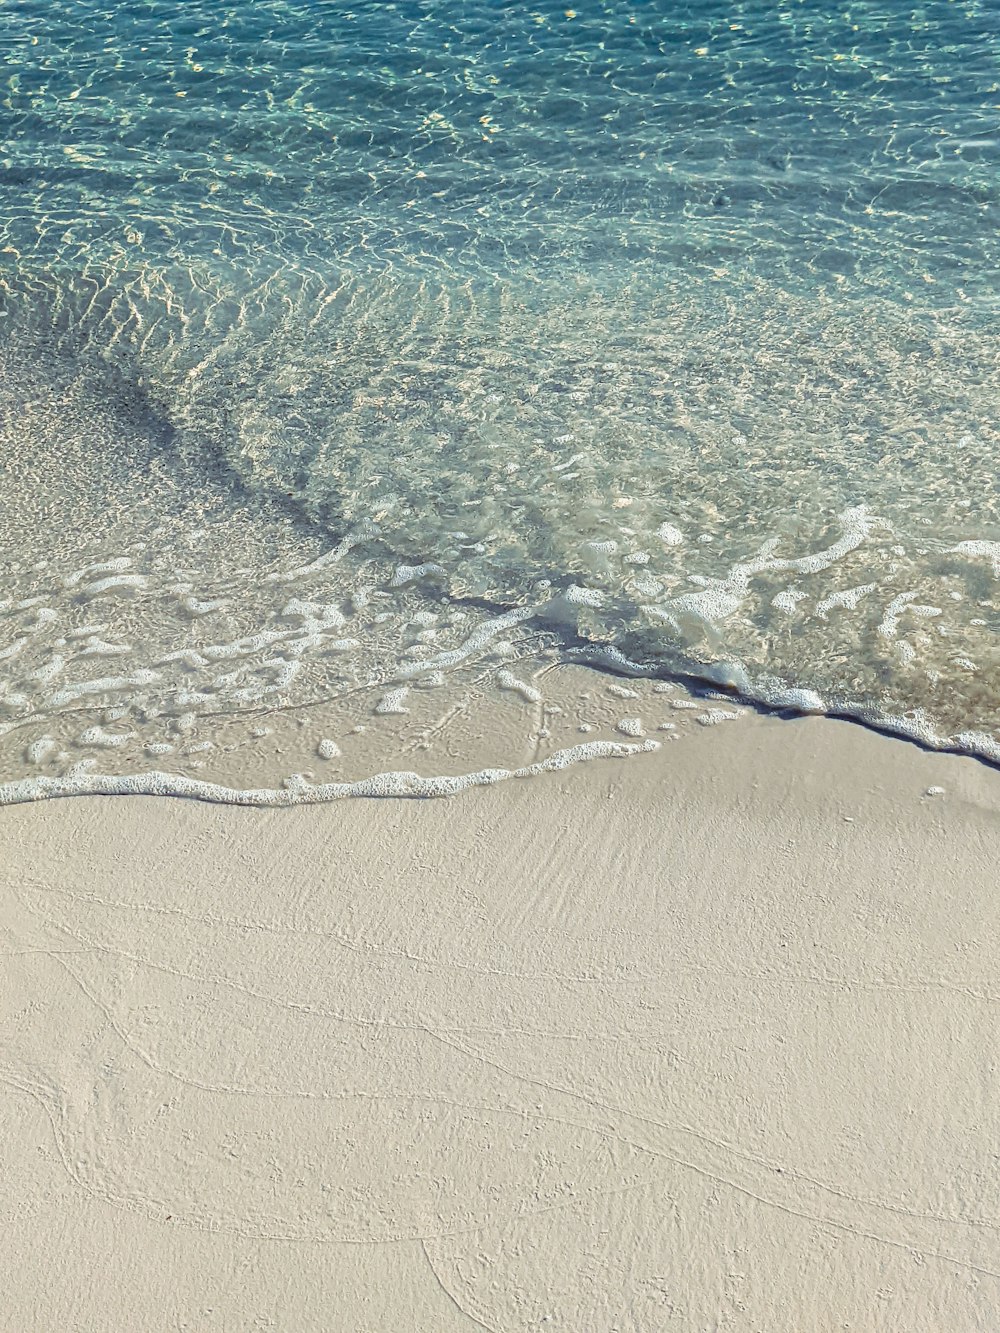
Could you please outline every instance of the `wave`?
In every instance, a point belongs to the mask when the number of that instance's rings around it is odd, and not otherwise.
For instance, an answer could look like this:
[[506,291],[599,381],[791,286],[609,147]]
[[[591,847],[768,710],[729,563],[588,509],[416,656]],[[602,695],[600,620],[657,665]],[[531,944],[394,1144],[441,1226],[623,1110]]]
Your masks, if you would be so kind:
[[908,310],[893,301],[841,301],[759,280],[692,289],[685,275],[631,271],[627,284],[609,270],[474,281],[404,269],[314,271],[283,262],[253,267],[214,263],[26,272],[23,264],[3,282],[4,542],[13,559],[0,621],[2,777],[15,777],[45,737],[43,771],[85,758],[146,769],[159,752],[189,756],[233,716],[255,721],[278,709],[404,686],[448,689],[472,669],[500,670],[539,649],[643,674],[697,676],[774,706],[832,711],[992,758],[997,740],[999,499],[982,481],[1000,450],[991,414],[998,348],[993,328],[966,311]]

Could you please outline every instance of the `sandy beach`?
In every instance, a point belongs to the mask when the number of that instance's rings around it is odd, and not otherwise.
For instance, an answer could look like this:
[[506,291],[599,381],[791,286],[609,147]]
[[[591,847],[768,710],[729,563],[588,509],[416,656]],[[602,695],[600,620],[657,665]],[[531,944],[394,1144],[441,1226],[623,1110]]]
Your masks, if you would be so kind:
[[998,0],[856,0],[851,4],[498,4],[17,0],[0,11],[0,1011],[0,1333],[1000,1333],[1000,422]]
[[105,1330],[595,1330],[976,1330],[990,1327],[1000,1304],[1000,1103],[994,1033],[1000,970],[995,864],[1000,830],[1000,774],[969,758],[938,754],[831,719],[781,720],[747,712],[738,726],[705,727],[683,743],[436,800],[349,800],[290,810],[259,810],[156,797],[83,797],[13,806],[0,813],[3,974],[1,1328]]

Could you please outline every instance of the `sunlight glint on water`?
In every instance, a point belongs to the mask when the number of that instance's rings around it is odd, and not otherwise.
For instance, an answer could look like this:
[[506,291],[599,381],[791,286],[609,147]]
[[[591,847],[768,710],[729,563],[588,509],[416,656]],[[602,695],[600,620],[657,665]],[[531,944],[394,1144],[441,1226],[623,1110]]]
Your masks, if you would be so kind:
[[837,710],[996,758],[1000,753],[1000,435],[997,424],[1000,75],[989,5],[863,3],[835,16],[804,4],[542,6],[391,4],[346,11],[308,3],[144,5],[26,0],[0,15],[5,62],[0,120],[0,781],[93,769],[108,774],[184,767],[239,722],[264,731],[269,714],[397,689],[449,691],[538,653],[628,671],[694,674],[781,707]]

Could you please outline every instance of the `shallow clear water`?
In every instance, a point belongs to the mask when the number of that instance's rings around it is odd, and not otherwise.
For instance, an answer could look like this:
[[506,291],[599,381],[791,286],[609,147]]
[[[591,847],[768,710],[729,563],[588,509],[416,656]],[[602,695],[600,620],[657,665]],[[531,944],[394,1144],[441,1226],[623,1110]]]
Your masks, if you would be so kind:
[[846,712],[985,755],[1000,756],[1000,428],[997,423],[1000,83],[995,9],[988,3],[859,3],[834,14],[812,4],[470,5],[186,4],[25,0],[0,12],[0,561],[0,778],[59,774],[83,760],[107,774],[182,767],[243,720],[258,731],[270,713],[405,689],[448,691],[541,653],[656,674],[689,672],[779,705]]

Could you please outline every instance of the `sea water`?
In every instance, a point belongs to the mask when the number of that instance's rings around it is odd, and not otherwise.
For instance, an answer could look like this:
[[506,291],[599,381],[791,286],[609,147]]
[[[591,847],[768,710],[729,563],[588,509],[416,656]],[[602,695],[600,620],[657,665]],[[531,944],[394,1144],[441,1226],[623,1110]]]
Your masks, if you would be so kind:
[[[845,713],[935,743],[1000,758],[1000,424],[997,419],[1000,228],[1000,43],[990,0],[617,4],[392,3],[13,0],[0,14],[0,777],[21,794],[47,782],[195,771],[212,748],[267,735],[276,718],[360,700],[375,732],[431,691],[445,708],[473,679],[533,707],[537,662],[582,662],[624,675],[696,678],[783,709]],[[342,738],[321,733],[333,764]]]

